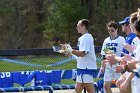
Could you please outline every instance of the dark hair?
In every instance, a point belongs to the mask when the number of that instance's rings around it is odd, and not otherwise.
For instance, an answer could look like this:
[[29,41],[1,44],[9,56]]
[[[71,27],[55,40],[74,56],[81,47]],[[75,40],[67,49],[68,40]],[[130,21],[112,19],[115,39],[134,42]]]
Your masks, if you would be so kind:
[[131,23],[128,22],[127,23],[123,23],[121,24],[127,26]]
[[87,30],[89,27],[89,20],[85,19],[80,20],[81,22],[81,26],[85,26]]
[[137,32],[137,35],[140,39],[140,20],[138,20],[137,22],[136,20],[135,27],[135,28]]
[[112,27],[116,29],[118,29],[118,23],[114,21],[111,21],[107,23],[107,27]]

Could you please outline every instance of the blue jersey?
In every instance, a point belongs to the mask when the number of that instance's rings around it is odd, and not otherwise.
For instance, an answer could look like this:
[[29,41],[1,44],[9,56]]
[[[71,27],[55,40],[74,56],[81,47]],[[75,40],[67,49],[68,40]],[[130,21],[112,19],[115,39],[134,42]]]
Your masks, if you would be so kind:
[[13,84],[12,73],[8,72],[1,72],[0,75],[0,88],[11,87],[13,87]]
[[[125,37],[125,42],[131,45],[134,38],[138,36],[134,33],[129,33],[131,34],[127,35],[126,39]],[[130,53],[126,50],[124,49],[121,51],[127,54],[128,54]],[[122,54],[121,56],[123,56]]]

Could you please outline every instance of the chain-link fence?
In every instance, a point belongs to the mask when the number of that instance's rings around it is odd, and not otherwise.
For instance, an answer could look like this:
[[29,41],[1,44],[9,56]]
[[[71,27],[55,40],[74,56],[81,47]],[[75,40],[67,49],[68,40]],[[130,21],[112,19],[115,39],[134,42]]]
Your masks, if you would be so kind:
[[[8,74],[4,74],[8,72],[21,72],[26,71],[26,75],[28,71],[39,71],[60,70],[69,70],[76,69],[76,60],[72,57],[66,57],[65,55],[58,53],[53,52],[53,50],[51,49],[26,49],[22,50],[0,50],[0,57],[1,55],[0,62],[1,65],[0,70],[1,73],[6,72],[3,74],[1,74],[1,78],[3,76],[10,75]],[[96,51],[97,63],[99,69],[101,64],[101,60],[100,51],[101,47],[97,47],[95,49]],[[62,79],[60,83],[60,85],[65,84],[76,84],[74,83],[76,82],[71,79]],[[54,90],[53,93],[74,93],[74,89],[70,90]],[[21,85],[15,83],[14,82],[13,87],[20,87]],[[30,86],[31,84],[31,82],[24,85],[25,86]],[[44,91],[40,92],[36,92],[39,93],[47,93],[47,92],[48,91]],[[96,82],[102,78],[98,78],[94,80]],[[51,92],[49,90],[48,93],[49,93]],[[28,93],[30,93],[29,91]],[[34,91],[33,93],[35,93]]]
[[[70,69],[76,69],[76,60],[74,60],[74,59],[70,57],[66,57],[65,55],[58,53],[52,51],[54,50],[50,49],[24,49],[20,50],[22,49],[18,49],[16,50],[0,50],[0,58],[1,56],[0,61],[1,66],[0,68],[0,72],[11,71],[20,71],[37,70],[48,70],[63,69],[61,70]],[[100,58],[101,56],[99,54],[101,48],[100,47],[96,47],[96,51],[97,61],[98,67],[100,67]]]

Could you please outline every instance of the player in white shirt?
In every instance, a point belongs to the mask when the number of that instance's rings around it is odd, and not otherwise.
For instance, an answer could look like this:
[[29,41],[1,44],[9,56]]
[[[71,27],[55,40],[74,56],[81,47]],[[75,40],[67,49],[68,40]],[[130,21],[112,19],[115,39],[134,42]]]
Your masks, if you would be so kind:
[[102,65],[100,70],[102,71],[100,72],[104,72],[104,84],[105,92],[108,93],[112,93],[111,87],[111,83],[113,80],[117,80],[120,76],[120,73],[115,73],[114,67],[118,65],[120,64],[116,62],[115,62],[112,64],[108,62],[105,62],[105,58],[104,60],[106,54],[105,53],[104,49],[109,49],[113,51],[117,56],[121,56],[121,52],[122,52],[123,45],[125,42],[125,38],[121,36],[120,37],[117,33],[118,29],[118,24],[116,22],[112,21],[110,21],[107,25],[107,29],[110,36],[105,39],[102,47],[101,54],[103,56],[103,60]]
[[[137,63],[137,70],[139,73],[139,68],[138,68],[140,65],[139,66],[140,62],[140,8],[138,8],[137,16],[137,20],[139,20],[135,22],[135,26],[134,24],[137,34],[137,37],[134,42],[136,48],[134,53],[135,55],[135,61],[139,61]],[[139,93],[140,89],[140,84],[139,86],[140,82],[140,73],[139,76],[136,76],[136,74],[132,80],[131,85],[132,83],[132,93]]]
[[[130,69],[131,68],[136,70],[133,70],[139,73],[137,76],[135,72],[134,76],[135,75],[132,80],[131,82],[132,86],[132,93],[139,93],[140,89],[140,84],[139,86],[140,82],[140,72],[139,74],[140,68],[139,70],[140,64],[140,20],[138,21],[136,21],[135,26],[137,33],[138,38],[135,40],[137,40],[137,44],[135,49],[132,45],[129,45],[127,44],[123,47],[126,49],[130,52],[135,52],[135,55],[134,60],[128,61],[127,62],[127,63],[124,69],[129,70],[128,69],[129,68]],[[125,68],[127,67],[127,69]]]
[[76,83],[76,87],[75,89],[76,93],[82,93],[82,91],[85,87],[88,93],[95,93],[95,90],[93,84],[94,83],[93,79],[93,75],[95,71],[97,68],[95,52],[94,45],[94,40],[91,34],[89,32],[88,34],[89,22],[87,19],[83,19],[79,21],[77,25],[77,29],[78,33],[80,33],[82,35],[78,40],[78,45],[77,43],[79,50],[76,50],[72,49],[70,45],[66,44],[64,48],[66,52],[70,52],[72,54],[77,56],[77,74]]
[[[138,19],[138,21],[135,21],[133,25],[136,30],[137,34],[137,37],[139,37],[134,39],[135,43],[135,44],[134,46],[127,44],[124,45],[124,48],[130,52],[136,53],[135,54],[135,55],[133,59],[124,61],[124,59],[123,59],[121,64],[124,63],[128,63],[123,65],[122,66],[123,69],[131,72],[132,74],[132,70],[129,68],[135,69],[134,72],[136,71],[138,72],[140,71],[139,66],[140,68],[140,19],[139,21],[140,17],[140,10],[139,10],[137,15],[136,20]],[[140,74],[134,73],[135,77],[134,75],[133,79],[128,76],[128,75],[124,78],[128,78],[133,80],[131,82],[132,86],[132,93],[139,93],[140,89],[140,85],[139,87],[140,81]],[[127,86],[123,84],[123,87],[121,84],[121,87],[120,87],[122,91],[125,91],[125,86]],[[125,59],[128,59],[128,56],[126,56]],[[128,79],[127,82],[129,81]],[[131,24],[132,26],[132,23]]]

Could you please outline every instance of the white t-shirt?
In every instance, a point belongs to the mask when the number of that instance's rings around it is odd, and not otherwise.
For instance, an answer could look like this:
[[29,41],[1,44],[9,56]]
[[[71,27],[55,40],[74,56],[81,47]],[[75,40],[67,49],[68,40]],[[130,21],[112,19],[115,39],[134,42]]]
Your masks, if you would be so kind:
[[136,61],[140,61],[140,44],[138,44],[136,48],[136,54],[135,59]]
[[77,68],[82,69],[97,69],[96,58],[94,45],[94,41],[92,35],[88,33],[87,33],[83,35],[78,39],[78,43],[79,51],[84,51],[89,52],[83,57],[78,57],[77,60]]
[[136,37],[132,40],[132,44],[130,45],[137,47],[137,46],[140,42],[140,39],[137,37]]
[[[131,45],[137,48],[139,48],[137,47],[140,43],[140,39],[137,37],[136,36],[133,40]],[[129,54],[133,54],[135,58],[136,54],[136,50],[137,51],[139,50],[137,49],[132,53]]]
[[140,39],[138,37],[133,39],[135,39],[134,43],[135,41],[134,45],[136,48],[133,53],[135,54],[134,59],[135,57],[135,61],[140,61]]
[[117,56],[121,56],[122,48],[123,50],[123,45],[125,42],[125,38],[121,36],[117,36],[113,41],[110,37],[108,37],[104,40],[103,45],[101,51],[101,55],[105,55],[105,52],[103,50],[107,48],[109,48],[109,49],[114,51],[114,52]]
[[[140,78],[139,78],[135,76],[135,78],[134,76],[131,83],[132,85],[132,93],[139,93],[140,88],[139,83],[140,85]],[[137,38],[137,43],[135,52],[136,56],[135,54],[135,59],[136,61],[140,61],[140,39],[138,40]]]

